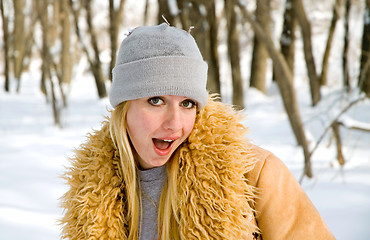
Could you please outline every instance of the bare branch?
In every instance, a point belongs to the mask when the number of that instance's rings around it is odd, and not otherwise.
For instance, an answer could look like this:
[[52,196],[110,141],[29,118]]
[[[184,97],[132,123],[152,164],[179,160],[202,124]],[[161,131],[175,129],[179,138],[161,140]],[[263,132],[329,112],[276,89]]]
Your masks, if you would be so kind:
[[366,97],[362,97],[360,98],[355,100],[349,103],[337,116],[329,125],[324,131],[323,133],[319,138],[315,146],[310,153],[310,156],[314,155],[313,154],[317,149],[319,145],[328,131],[332,128],[332,125],[336,122],[338,122],[338,119],[353,106],[359,102],[360,102],[367,98]]

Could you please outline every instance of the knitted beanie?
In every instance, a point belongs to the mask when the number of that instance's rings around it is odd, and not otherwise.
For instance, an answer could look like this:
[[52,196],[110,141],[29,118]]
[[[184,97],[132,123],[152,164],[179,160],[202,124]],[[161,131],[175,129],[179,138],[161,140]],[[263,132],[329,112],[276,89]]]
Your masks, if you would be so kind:
[[208,66],[203,60],[202,56],[194,39],[188,32],[172,27],[165,23],[155,26],[145,26],[134,29],[122,42],[118,52],[116,64],[113,70],[113,81],[109,96],[110,103],[114,107],[125,101],[146,97],[169,95],[185,96],[197,102],[200,110],[207,104],[208,96],[206,89],[207,74]]

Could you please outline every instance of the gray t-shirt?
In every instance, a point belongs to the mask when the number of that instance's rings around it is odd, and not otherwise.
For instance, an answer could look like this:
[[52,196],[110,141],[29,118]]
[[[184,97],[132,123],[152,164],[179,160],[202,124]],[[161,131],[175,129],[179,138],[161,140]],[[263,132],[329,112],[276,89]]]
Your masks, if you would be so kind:
[[165,165],[160,167],[154,168],[147,170],[140,170],[140,177],[142,205],[142,214],[140,228],[139,227],[140,235],[140,240],[153,240],[157,238],[157,231],[158,207],[162,190],[166,177],[166,169]]

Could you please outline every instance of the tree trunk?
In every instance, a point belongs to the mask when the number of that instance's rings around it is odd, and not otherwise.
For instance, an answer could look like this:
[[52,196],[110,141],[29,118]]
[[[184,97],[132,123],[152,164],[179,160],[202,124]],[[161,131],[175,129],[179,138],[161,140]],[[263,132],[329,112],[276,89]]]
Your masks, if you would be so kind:
[[[262,93],[266,93],[266,74],[268,54],[266,47],[262,42],[260,42],[259,38],[255,36],[254,39],[254,44],[252,62],[251,67],[250,86],[255,88],[262,92]],[[256,14],[256,20],[265,31],[270,31],[269,27],[270,21],[270,0],[260,0],[256,2],[257,6],[255,16]]]
[[71,25],[69,15],[70,17],[70,12],[68,6],[68,0],[62,0],[61,5],[61,29],[62,27],[61,34],[62,47],[61,60],[61,82],[66,84],[70,84],[71,80],[73,62],[72,64],[71,49],[70,51],[71,45],[71,30],[70,32]]
[[4,70],[5,80],[4,89],[7,93],[8,92],[10,91],[10,87],[9,66],[10,61],[9,52],[9,41],[8,22],[8,16],[5,15],[4,6],[3,0],[0,0],[1,15],[2,19],[3,35],[3,39],[4,43],[3,47],[4,53]]
[[350,13],[351,0],[346,0],[345,10],[344,25],[344,40],[343,59],[342,58],[343,81],[344,85],[347,89],[348,92],[350,90],[349,75],[348,57],[349,43],[349,11]]
[[90,6],[92,1],[88,0],[84,0],[84,5],[86,12],[86,19],[90,35],[92,47],[93,49],[91,57],[89,52],[88,47],[83,40],[83,37],[78,23],[79,19],[79,9],[75,9],[73,0],[69,0],[69,6],[74,17],[75,27],[76,34],[80,42],[85,53],[95,80],[99,97],[102,98],[107,96],[107,94],[100,60],[96,37],[92,24],[92,19]]
[[336,26],[336,24],[339,18],[339,13],[341,5],[341,0],[336,0],[336,1],[333,7],[333,14],[329,31],[326,47],[323,58],[321,75],[320,78],[320,85],[322,86],[327,84],[327,75],[329,63],[329,59],[331,48],[333,38]]
[[110,0],[109,2],[110,18],[110,33],[111,53],[111,58],[109,72],[109,78],[112,82],[112,71],[115,65],[116,61],[117,47],[118,49],[117,40],[119,32],[119,29],[122,23],[123,15],[125,0],[121,0],[120,3],[118,10],[114,8],[114,0]]
[[44,85],[43,85],[46,95],[47,100],[48,98],[48,93],[45,82],[49,80],[50,86],[51,102],[53,111],[54,123],[57,126],[61,127],[60,114],[60,108],[57,103],[57,100],[55,92],[55,86],[52,78],[51,67],[53,61],[50,54],[50,44],[49,46],[50,38],[50,32],[48,11],[44,11],[44,9],[48,9],[49,5],[48,1],[41,0],[37,0],[38,7],[39,11],[39,16],[41,24],[42,30],[42,75]]
[[245,19],[250,22],[256,36],[265,44],[269,54],[272,59],[275,66],[276,72],[276,80],[280,90],[285,109],[287,114],[298,144],[302,146],[305,160],[304,174],[311,178],[312,176],[312,172],[310,156],[309,150],[303,126],[298,107],[294,89],[292,84],[293,80],[292,79],[293,77],[288,65],[283,56],[279,51],[277,51],[271,38],[268,32],[265,31],[249,14],[241,3],[235,0],[239,6]]
[[61,0],[57,1],[50,1],[53,11],[53,14],[50,19],[50,24],[52,25],[49,30],[49,45],[52,46],[54,45],[57,39],[59,39],[60,35],[58,32],[59,28],[60,18],[61,4]]
[[284,19],[282,35],[280,41],[280,43],[281,51],[291,71],[294,80],[294,74],[295,48],[295,38],[296,40],[295,34],[297,23],[297,22],[292,5],[292,1],[294,0],[287,0],[285,7]]
[[48,90],[46,86],[46,80],[50,78],[50,62],[46,59],[48,59],[48,53],[49,49],[48,42],[49,41],[48,36],[48,15],[47,11],[42,11],[48,7],[48,3],[46,1],[42,0],[37,0],[39,12],[39,16],[41,25],[42,33],[42,40],[41,57],[42,61],[41,70],[42,73],[41,78],[41,91],[45,94],[47,101],[48,99]]
[[345,162],[344,156],[342,150],[342,145],[340,131],[340,127],[339,129],[340,123],[339,125],[338,121],[335,121],[331,126],[333,133],[334,138],[336,142],[337,152],[337,157],[338,163],[342,166],[344,166]]
[[171,13],[169,5],[167,0],[158,0],[158,11],[157,20],[158,24],[163,23],[164,21],[163,16],[167,20],[170,25],[176,26],[175,17],[177,16],[175,16]]
[[32,4],[32,11],[30,11],[30,13],[29,17],[26,22],[28,22],[28,24],[25,28],[25,39],[28,39],[25,43],[25,48],[24,57],[25,61],[23,61],[22,67],[22,71],[29,68],[29,63],[30,65],[31,61],[26,61],[26,59],[31,59],[32,57],[32,51],[34,47],[35,43],[34,37],[35,27],[38,20],[38,16],[37,5],[34,1],[30,3]]
[[360,69],[359,86],[362,92],[364,92],[369,99],[370,97],[370,0],[366,0],[366,4],[364,16],[364,24],[363,28],[362,45],[361,60]]
[[220,75],[219,71],[220,67],[218,49],[218,22],[216,15],[216,9],[215,2],[213,1],[209,1],[212,2],[208,5],[207,14],[207,18],[209,26],[209,35],[210,49],[209,68],[213,68],[212,69],[208,69],[209,79],[208,77],[207,86],[208,90],[212,93],[220,93],[221,91],[220,80]]
[[101,64],[100,57],[100,53],[98,47],[97,39],[96,35],[95,30],[92,23],[93,15],[92,17],[91,4],[92,6],[91,0],[86,0],[84,1],[84,5],[86,12],[86,18],[88,29],[90,34],[93,57],[90,61],[91,64],[90,67],[94,76],[98,92],[99,97],[102,98],[106,97],[107,95],[106,89],[104,81],[104,77]]
[[149,0],[145,0],[145,3],[144,16],[143,24],[144,26],[147,25],[148,21],[149,9]]
[[[106,97],[106,90],[104,82],[103,83],[102,71],[100,71],[102,75],[100,75],[94,71],[96,71],[95,66],[95,61],[92,59],[95,59],[95,56],[90,56],[89,52],[88,47],[83,39],[83,38],[79,25],[79,12],[81,8],[74,9],[74,2],[73,0],[69,0],[69,6],[71,11],[74,18],[74,25],[75,31],[80,43],[81,43],[83,50],[85,53],[90,66],[90,70],[92,71],[95,81],[97,88],[98,94],[100,98],[104,97],[104,92]],[[85,3],[85,5],[89,5],[89,1],[83,3]]]
[[23,65],[25,49],[25,44],[26,40],[25,38],[24,19],[23,8],[25,3],[24,0],[16,0],[18,1],[13,1],[14,9],[14,29],[13,38],[14,36],[13,45],[13,58],[14,76],[17,81],[17,92],[19,92],[20,88],[21,77],[23,69]]
[[[184,30],[189,29],[192,23],[189,21],[191,21],[189,15],[190,8],[189,5],[189,1],[187,0],[177,0],[178,6],[180,10],[179,16],[182,27]],[[193,36],[193,31],[192,34]]]
[[311,92],[312,104],[314,106],[319,102],[321,98],[320,89],[320,84],[318,76],[316,70],[312,48],[311,33],[311,25],[306,15],[302,0],[293,0],[293,7],[301,29],[303,39],[304,49],[304,53],[307,69],[308,74],[310,81],[310,88]]
[[227,37],[228,53],[230,61],[231,66],[233,91],[233,104],[236,108],[240,110],[244,108],[244,103],[243,88],[241,72],[240,65],[240,59],[239,54],[240,50],[239,47],[239,32],[238,34],[236,15],[234,7],[234,1],[225,0],[225,13],[227,21]]

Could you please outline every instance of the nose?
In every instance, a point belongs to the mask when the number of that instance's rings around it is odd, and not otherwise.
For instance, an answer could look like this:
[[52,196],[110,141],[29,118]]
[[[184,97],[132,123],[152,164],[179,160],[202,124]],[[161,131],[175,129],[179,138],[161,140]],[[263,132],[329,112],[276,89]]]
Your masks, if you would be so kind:
[[180,111],[179,107],[174,106],[169,108],[168,109],[165,114],[165,120],[163,123],[163,127],[167,130],[171,130],[174,132],[181,130],[182,126],[181,109]]

